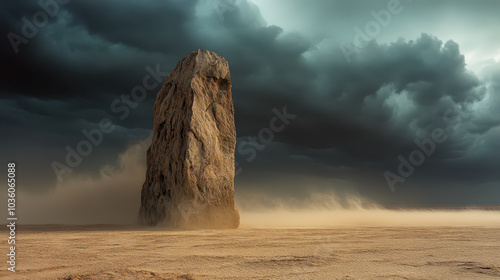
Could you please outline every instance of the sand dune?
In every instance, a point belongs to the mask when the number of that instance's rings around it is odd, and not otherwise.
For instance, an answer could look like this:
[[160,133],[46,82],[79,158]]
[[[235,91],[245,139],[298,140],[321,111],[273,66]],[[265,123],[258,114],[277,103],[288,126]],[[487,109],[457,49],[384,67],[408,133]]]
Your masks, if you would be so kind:
[[440,227],[436,226],[402,227],[383,226],[371,227],[354,226],[342,227],[307,228],[253,228],[250,224],[234,230],[167,231],[160,228],[147,228],[131,226],[37,226],[20,226],[18,234],[18,272],[12,273],[5,269],[0,272],[0,277],[11,279],[495,279],[500,278],[500,227]]

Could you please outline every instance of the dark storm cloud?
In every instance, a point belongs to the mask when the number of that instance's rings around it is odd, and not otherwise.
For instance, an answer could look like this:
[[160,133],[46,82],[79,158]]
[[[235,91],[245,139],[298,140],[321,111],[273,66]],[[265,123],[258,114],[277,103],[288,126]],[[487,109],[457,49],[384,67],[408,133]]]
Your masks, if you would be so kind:
[[[79,23],[71,14],[68,6],[60,6],[60,11],[44,26],[38,28],[35,36],[19,46],[18,55],[8,40],[3,40],[1,51],[3,60],[1,82],[2,89],[6,93],[47,98],[68,99],[74,97],[95,101],[106,102],[112,99],[106,97],[110,95],[115,95],[119,92],[129,90],[139,82],[144,75],[144,67],[148,65],[156,65],[165,58],[160,54],[152,54],[117,43],[108,41],[98,36],[91,34],[89,28]],[[38,5],[34,4],[28,6],[20,1],[15,4],[4,4],[9,17],[3,19],[2,30],[5,35],[11,32],[23,36],[24,17],[32,24],[34,13],[44,10]]]
[[[364,160],[379,161],[387,157],[392,158],[401,152],[413,147],[413,141],[421,134],[428,136],[435,127],[448,128],[443,116],[446,111],[457,108],[465,108],[482,98],[484,89],[477,78],[466,70],[463,56],[459,52],[457,44],[450,41],[444,44],[436,38],[424,34],[415,41],[406,42],[402,41],[389,45],[370,44],[352,63],[346,63],[340,53],[335,56],[319,56],[315,62],[317,66],[310,75],[322,81],[317,87],[309,88],[309,92],[291,91],[272,102],[256,103],[255,106],[267,108],[262,112],[269,112],[280,103],[287,104],[289,109],[301,117],[277,137],[278,141],[316,149],[335,148]],[[491,121],[482,125],[491,127],[499,123]],[[265,123],[265,117],[255,120],[263,126]],[[454,141],[450,140],[448,145],[455,148]],[[255,130],[255,126],[248,130]],[[445,148],[439,150],[444,153]]]
[[189,31],[189,24],[195,20],[195,8],[198,1],[131,1],[125,5],[120,1],[116,0],[103,2],[93,0],[82,2],[75,1],[70,4],[68,9],[76,24],[84,25],[91,35],[99,35],[111,43],[122,44],[151,52],[174,53],[184,53],[195,43]]
[[[415,41],[406,42],[402,41],[388,45],[380,45],[374,42],[365,48],[363,52],[350,63],[343,63],[341,57],[318,57],[323,66],[319,65],[323,76],[330,77],[316,89],[316,96],[312,97],[311,106],[317,107],[317,101],[322,100],[324,105],[324,111],[339,115],[344,121],[349,120],[368,130],[379,131],[374,136],[381,134],[407,136],[414,139],[416,130],[427,132],[436,127],[444,127],[443,113],[455,106],[465,107],[481,98],[484,90],[476,77],[465,68],[464,58],[459,52],[457,44],[450,41],[443,45],[437,38],[424,34]],[[350,129],[355,129],[356,125],[345,125]],[[402,139],[394,139],[394,143],[400,143]],[[332,142],[336,138],[332,133]],[[326,117],[320,119],[332,120]]]
[[[32,188],[43,188],[56,182],[50,163],[54,160],[64,162],[66,145],[74,146],[83,138],[81,130],[96,128],[102,118],[109,118],[117,127],[75,172],[98,172],[102,166],[116,161],[116,155],[132,142],[148,137],[152,122],[152,109],[156,88],[123,121],[111,108],[112,102],[142,82],[147,66],[160,65],[163,72],[169,72],[181,58],[196,49],[209,49],[225,57],[230,62],[239,146],[268,126],[275,108],[297,114],[284,131],[274,134],[274,142],[258,153],[255,161],[247,162],[247,155],[236,155],[244,170],[238,181],[248,182],[272,167],[281,177],[293,173],[342,181],[346,189],[352,187],[380,201],[387,201],[387,186],[382,172],[397,169],[398,155],[406,155],[415,148],[415,140],[429,137],[434,129],[443,128],[449,137],[403,187],[396,201],[423,201],[438,183],[442,200],[446,189],[457,181],[469,182],[460,186],[465,193],[476,186],[500,180],[493,167],[498,158],[498,117],[500,71],[492,65],[488,80],[481,80],[467,68],[467,63],[456,41],[445,41],[426,33],[385,43],[373,40],[347,62],[338,44],[352,35],[352,28],[333,30],[329,40],[321,40],[337,22],[354,27],[367,22],[370,9],[380,9],[383,0],[361,9],[348,2],[318,1],[319,18],[309,20],[310,33],[286,30],[282,27],[266,23],[258,7],[249,1],[238,1],[220,14],[212,1],[112,1],[71,1],[27,44],[19,45],[20,53],[16,55],[7,39],[1,45],[2,64],[0,85],[3,128],[15,132],[13,137],[3,139],[1,152],[9,158],[22,160],[32,170],[43,170],[42,185]],[[29,17],[40,9],[36,4],[20,1],[2,5],[1,33],[20,32],[23,16]],[[420,3],[415,7],[405,6],[406,17],[413,21],[423,10]],[[451,109],[454,115],[465,116],[448,123],[442,116]],[[39,156],[23,152],[28,146],[40,152]],[[434,12],[443,10],[448,5],[435,5]],[[401,20],[400,29],[409,26]],[[336,13],[335,20],[327,21]]]

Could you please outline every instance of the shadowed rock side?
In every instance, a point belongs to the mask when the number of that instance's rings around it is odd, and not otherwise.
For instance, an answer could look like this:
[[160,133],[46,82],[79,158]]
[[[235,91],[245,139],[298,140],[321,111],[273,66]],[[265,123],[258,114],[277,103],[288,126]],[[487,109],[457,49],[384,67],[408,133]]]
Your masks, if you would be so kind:
[[140,218],[142,223],[150,225],[162,224],[176,228],[237,228],[239,224],[239,214],[234,202],[234,177],[235,173],[234,158],[236,135],[234,120],[234,109],[231,91],[231,79],[228,63],[224,58],[210,51],[198,50],[180,61],[166,78],[154,104],[154,131],[152,143],[147,153],[147,169],[146,180],[142,188],[141,197]]

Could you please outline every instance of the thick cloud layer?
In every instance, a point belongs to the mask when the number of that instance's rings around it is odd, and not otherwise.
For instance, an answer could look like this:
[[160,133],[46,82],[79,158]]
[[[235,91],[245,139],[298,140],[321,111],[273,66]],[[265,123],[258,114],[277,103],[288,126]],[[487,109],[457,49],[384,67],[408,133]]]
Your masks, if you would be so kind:
[[[441,1],[430,3],[400,2],[401,12],[392,15],[387,25],[346,57],[345,43],[352,43],[358,29],[363,32],[366,24],[376,20],[371,13],[387,9],[389,1],[362,2],[320,1],[306,6],[300,1],[272,4],[249,0],[149,1],[91,1],[58,3],[57,10],[29,41],[13,47],[7,36],[11,32],[24,37],[23,28],[42,7],[34,2],[1,3],[1,31],[6,36],[0,47],[2,61],[0,81],[2,129],[8,136],[2,138],[0,152],[5,161],[14,160],[19,164],[19,179],[24,189],[33,192],[44,192],[57,186],[53,162],[67,166],[68,147],[75,150],[87,137],[83,131],[95,131],[103,119],[109,120],[115,128],[111,133],[103,133],[102,141],[71,170],[97,176],[103,166],[115,163],[119,155],[129,144],[148,138],[152,125],[152,108],[159,83],[155,83],[140,102],[126,103],[123,96],[130,96],[136,86],[143,85],[145,76],[165,76],[183,56],[194,50],[207,49],[217,52],[229,61],[232,73],[238,143],[237,161],[240,168],[236,184],[242,192],[262,192],[272,196],[302,197],[312,190],[359,194],[380,203],[407,204],[500,204],[496,164],[500,159],[498,140],[500,136],[500,64],[493,55],[488,61],[471,50],[475,48],[488,53],[495,41],[465,40],[478,37],[474,30],[464,30],[463,21],[468,22],[493,39],[499,19],[492,11],[500,4],[483,1],[476,2],[473,15],[467,1]],[[291,118],[278,118],[285,129],[269,133],[272,119],[284,114],[284,107]],[[400,172],[401,158],[413,165],[414,171],[408,176]],[[281,13],[295,16],[296,21],[277,16]],[[296,176],[319,182],[315,187]],[[468,47],[466,53],[461,49],[462,43]],[[471,19],[480,17],[482,24]]]

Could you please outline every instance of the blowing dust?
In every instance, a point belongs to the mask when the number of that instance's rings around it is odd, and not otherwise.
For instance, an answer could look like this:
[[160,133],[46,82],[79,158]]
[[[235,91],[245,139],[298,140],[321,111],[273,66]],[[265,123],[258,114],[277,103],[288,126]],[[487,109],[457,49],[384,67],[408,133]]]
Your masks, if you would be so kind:
[[[270,197],[262,193],[235,197],[240,210],[241,222],[240,228],[272,228],[281,227],[296,228],[358,226],[479,226],[500,227],[500,211],[492,211],[468,209],[454,210],[388,210],[358,196],[345,197],[341,200],[333,193],[311,193],[308,197],[300,198],[300,204],[296,200]],[[116,165],[103,167],[98,178],[81,174],[71,174],[51,191],[43,194],[35,194],[19,191],[19,202],[18,215],[20,224],[66,224],[70,225],[83,224],[137,224],[137,215],[140,204],[140,193],[146,170],[146,151],[150,144],[150,140],[145,140],[129,147],[120,157]],[[273,200],[273,206],[263,206],[257,201]],[[5,194],[1,194],[0,199],[6,200]]]
[[352,226],[378,226],[389,227],[428,226],[475,226],[500,227],[500,211],[472,210],[455,210],[451,211],[415,210],[410,211],[400,210],[372,209],[343,209],[319,210],[309,210],[305,209],[292,211],[284,210],[273,210],[266,213],[244,212],[241,213],[241,219],[242,223],[240,227],[257,228],[283,227],[288,228],[318,228]]

